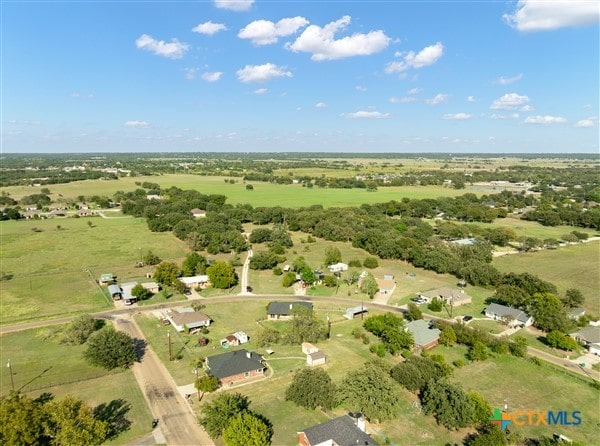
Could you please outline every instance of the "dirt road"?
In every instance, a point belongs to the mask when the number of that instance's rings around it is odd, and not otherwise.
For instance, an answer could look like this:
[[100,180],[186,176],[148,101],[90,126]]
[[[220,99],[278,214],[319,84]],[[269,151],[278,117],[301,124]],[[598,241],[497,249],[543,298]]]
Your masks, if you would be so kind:
[[[140,363],[133,364],[132,370],[140,388],[144,394],[153,416],[160,420],[154,437],[158,443],[164,443],[168,445],[185,446],[189,445],[200,446],[211,446],[215,444],[206,433],[198,424],[196,419],[184,398],[179,394],[175,383],[166,369],[148,345]],[[128,314],[114,318],[113,323],[117,329],[127,333],[134,338],[144,339],[144,335]]]

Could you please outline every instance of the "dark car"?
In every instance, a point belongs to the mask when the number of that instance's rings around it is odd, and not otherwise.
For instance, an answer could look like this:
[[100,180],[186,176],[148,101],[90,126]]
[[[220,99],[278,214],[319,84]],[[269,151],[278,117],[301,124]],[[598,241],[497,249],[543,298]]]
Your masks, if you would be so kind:
[[252,292],[253,290],[254,289],[250,286],[246,286],[246,291],[248,292]]
[[190,295],[192,294],[191,290],[187,289],[186,288],[183,292],[184,295]]
[[467,322],[473,319],[473,317],[469,315],[467,315],[463,317],[463,321],[466,322]]

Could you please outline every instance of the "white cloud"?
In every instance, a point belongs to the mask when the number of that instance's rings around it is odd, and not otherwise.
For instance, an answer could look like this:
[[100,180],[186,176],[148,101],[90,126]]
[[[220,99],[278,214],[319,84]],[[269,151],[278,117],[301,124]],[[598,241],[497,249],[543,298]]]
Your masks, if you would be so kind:
[[476,101],[475,97],[473,96],[468,96],[467,98],[467,102],[471,102],[471,103]]
[[386,119],[392,116],[388,113],[383,113],[375,111],[358,111],[354,113],[345,113],[340,116],[350,119]]
[[198,68],[193,67],[191,68],[184,68],[185,74],[185,78],[188,80],[193,80],[196,78],[196,74],[198,70]]
[[161,40],[157,40],[146,34],[144,34],[136,40],[136,47],[148,51],[160,56],[172,59],[179,59],[183,57],[189,48],[188,44],[181,42],[174,38],[169,44]]
[[416,100],[416,98],[412,97],[405,97],[399,98],[395,97],[391,97],[389,100],[390,103],[398,104],[401,103],[408,103],[415,102]]
[[542,125],[559,124],[564,123],[567,121],[565,118],[558,116],[552,116],[548,115],[544,116],[538,115],[530,116],[526,118],[523,122],[527,124],[537,124]]
[[147,128],[149,127],[149,123],[145,121],[133,120],[129,120],[131,121],[125,121],[124,126],[132,128]]
[[518,81],[522,79],[523,78],[523,74],[521,73],[515,76],[511,77],[509,77],[501,76],[494,81],[494,83],[501,85],[509,85]]
[[255,89],[253,93],[259,95],[263,95],[267,93],[268,91],[268,89],[264,88]]
[[78,99],[93,99],[96,97],[92,94],[83,94],[76,92],[75,92],[71,94],[71,97]]
[[358,91],[362,92],[366,92],[367,90],[367,88],[363,86],[359,85],[358,85],[354,88]]
[[492,109],[502,109],[507,110],[514,109],[520,107],[526,106],[530,100],[528,96],[522,96],[515,93],[507,93],[498,99],[494,101],[490,107]]
[[530,112],[534,110],[534,107],[530,105],[524,105],[520,110],[524,112]]
[[413,88],[407,91],[409,92],[406,92],[410,95],[416,95],[422,92],[424,90],[421,88]]
[[327,107],[327,104],[323,102],[316,103],[314,107],[318,109],[323,109]]
[[209,22],[202,23],[193,28],[192,31],[196,33],[207,35],[211,36],[217,33],[217,32],[227,30],[227,28],[224,24],[214,23],[211,21],[207,21]]
[[465,113],[459,112],[461,113],[451,114],[444,114],[441,119],[448,120],[465,120],[469,119],[473,116],[472,115]]
[[514,13],[503,15],[503,19],[508,25],[521,31],[542,31],[553,30],[565,27],[578,27],[595,24],[600,21],[600,10],[597,1],[581,0],[554,0],[550,1],[528,0],[519,0]]
[[448,94],[444,94],[440,93],[441,94],[437,94],[435,97],[426,100],[426,103],[433,106],[448,102],[450,96]]
[[518,119],[520,115],[517,113],[513,113],[508,115],[498,114],[493,114],[489,117],[492,118],[490,119],[497,120]]
[[275,23],[265,20],[257,20],[252,22],[238,32],[238,37],[242,39],[250,39],[254,45],[266,45],[276,43],[279,37],[285,37],[296,33],[301,28],[307,25],[309,21],[303,17],[298,16],[291,18],[284,18]]
[[340,19],[330,23],[322,27],[315,25],[308,26],[296,40],[291,44],[285,46],[290,50],[296,52],[305,52],[312,53],[311,59],[315,61],[333,60],[362,55],[370,55],[381,51],[388,46],[390,39],[382,30],[371,31],[366,34],[357,33],[336,40],[334,37],[336,33],[343,30],[351,23],[351,16],[345,16]]
[[220,80],[222,76],[223,72],[204,72],[201,76],[202,79],[208,82],[215,82]]
[[264,82],[277,77],[292,77],[293,75],[290,71],[285,71],[285,67],[279,67],[271,63],[267,63],[262,65],[247,65],[242,69],[238,70],[236,73],[240,81],[245,83],[258,82]]
[[589,117],[589,118],[578,121],[574,126],[580,128],[585,128],[598,127],[599,125],[599,121],[598,117]]
[[393,73],[406,71],[410,68],[419,69],[436,63],[443,54],[444,47],[440,41],[435,44],[424,48],[418,53],[411,51],[406,54],[400,53],[396,53],[397,57],[401,56],[405,59],[403,61],[391,62],[386,65],[385,72],[390,74]]
[[240,12],[249,10],[254,2],[254,0],[214,0],[215,7],[222,9],[232,10],[233,11]]

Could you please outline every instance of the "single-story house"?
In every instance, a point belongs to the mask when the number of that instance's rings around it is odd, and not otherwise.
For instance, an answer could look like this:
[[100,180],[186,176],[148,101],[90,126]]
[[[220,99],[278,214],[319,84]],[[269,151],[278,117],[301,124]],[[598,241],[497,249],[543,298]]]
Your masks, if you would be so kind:
[[122,293],[123,295],[121,288],[117,285],[112,284],[108,286],[108,291],[110,295],[113,300],[119,300],[123,298]]
[[582,328],[575,332],[570,334],[570,336],[588,348],[589,352],[600,356],[600,327],[589,325],[583,328]]
[[196,218],[201,218],[206,217],[206,211],[198,208],[195,208],[190,211],[193,217]]
[[255,377],[263,376],[266,369],[262,356],[256,353],[248,351],[244,349],[224,353],[206,358],[207,372],[208,374],[217,378],[221,386],[229,385]]
[[340,262],[339,263],[333,264],[328,266],[328,269],[333,273],[345,271],[349,270],[348,269],[348,265],[344,263]]
[[492,319],[506,322],[509,327],[514,327],[518,326],[525,327],[529,326],[533,324],[533,318],[523,311],[510,307],[494,303],[491,303],[484,311],[485,316]]
[[160,291],[160,287],[158,283],[154,281],[150,281],[152,282],[147,282],[141,283],[141,286],[148,291],[154,294],[158,293]]
[[471,303],[472,298],[461,289],[454,289],[446,287],[419,293],[419,296],[429,302],[435,297],[448,304],[452,306],[458,306],[466,304]]
[[120,285],[120,287],[122,291],[122,297],[126,305],[130,305],[136,302],[137,298],[136,297],[132,295],[132,289],[139,283],[135,282],[125,282]]
[[51,217],[65,217],[67,214],[65,210],[55,209],[53,209],[48,215]]
[[318,347],[317,347],[312,344],[307,342],[304,342],[301,344],[302,352],[306,355],[317,352],[319,351]]
[[180,277],[179,280],[185,284],[189,288],[194,288],[194,289],[207,287],[210,283],[208,275],[198,275],[196,276],[184,277]]
[[365,446],[379,446],[379,443],[366,433],[366,421],[362,418],[356,420],[347,415],[344,415],[321,424],[310,427],[298,432],[298,444],[301,446],[354,446],[358,445]]
[[249,342],[249,336],[244,332],[240,331],[232,334],[223,339],[222,338],[220,342],[222,346],[237,346]]
[[361,306],[351,307],[353,308],[348,308],[345,313],[344,317],[351,320],[358,315],[363,314],[368,312],[368,309],[362,305]]
[[147,200],[160,200],[161,198],[161,196],[157,194],[147,194],[146,197]]
[[114,284],[114,275],[111,273],[104,273],[106,274],[101,274],[99,282],[102,285]]
[[478,242],[477,241],[475,238],[462,238],[464,239],[453,240],[449,242],[456,245],[467,246],[472,245]]
[[420,349],[428,349],[433,347],[439,343],[440,330],[436,328],[429,328],[428,323],[421,319],[415,320],[407,324],[405,329],[413,335],[414,343],[414,347]]
[[576,308],[572,308],[567,311],[567,317],[571,320],[578,320],[585,315],[585,309],[581,308],[582,307],[578,307]]
[[166,318],[169,320],[176,330],[180,332],[184,331],[186,326],[189,329],[195,329],[203,327],[207,327],[210,325],[211,321],[210,317],[203,313],[194,311],[192,308],[183,308],[179,310],[167,310],[165,313]]
[[378,292],[381,294],[392,294],[395,289],[396,285],[396,284],[393,280],[389,280],[376,278],[375,280],[376,280],[378,287]]
[[268,319],[287,320],[292,318],[292,309],[298,306],[302,306],[312,311],[314,305],[310,302],[303,301],[295,302],[281,302],[273,301],[275,302],[270,302],[268,307],[267,312]]
[[326,363],[326,356],[322,351],[318,351],[308,354],[307,353],[306,363],[310,366],[315,366],[322,365]]
[[394,279],[394,275],[388,274],[384,274],[383,279],[386,280],[392,280]]

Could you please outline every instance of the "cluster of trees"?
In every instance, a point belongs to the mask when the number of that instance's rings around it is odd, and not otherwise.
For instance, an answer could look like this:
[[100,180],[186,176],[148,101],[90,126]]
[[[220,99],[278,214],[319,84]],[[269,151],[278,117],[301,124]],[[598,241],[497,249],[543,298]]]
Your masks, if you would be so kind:
[[178,279],[183,276],[191,276],[199,274],[205,274],[209,277],[212,287],[222,289],[228,289],[236,285],[239,279],[231,262],[216,261],[209,265],[208,259],[194,252],[189,254],[179,267],[177,263],[169,261],[164,261],[157,265],[153,277],[157,282],[165,286],[172,287],[179,292],[183,292],[187,286]]
[[263,446],[270,445],[273,432],[272,425],[265,417],[250,410],[250,400],[242,394],[225,392],[219,394],[212,402],[202,407],[202,415],[199,421],[209,435],[213,438],[221,438],[226,446]]
[[291,312],[292,318],[287,325],[285,331],[279,331],[274,328],[268,326],[264,326],[260,328],[256,336],[256,341],[259,346],[265,346],[277,344],[299,345],[305,342],[316,343],[328,338],[329,334],[329,329],[324,322],[318,319],[312,310],[300,305],[295,305]]
[[[366,330],[372,333],[379,338],[384,348],[383,351],[387,351],[392,355],[396,355],[404,350],[408,350],[413,347],[414,341],[412,334],[404,329],[402,319],[398,316],[388,312],[381,315],[370,316],[364,320],[363,326]],[[376,347],[373,350],[378,353],[383,350]]]
[[18,392],[12,392],[8,396],[0,397],[0,443],[8,445],[45,445],[49,446],[70,445],[76,446],[99,445],[117,437],[121,433],[129,428],[131,422],[125,417],[129,409],[129,404],[122,400],[117,400],[92,408],[83,401],[71,396],[67,396],[59,400],[54,399],[51,394],[43,394],[35,400]]

